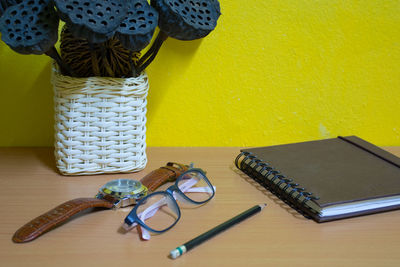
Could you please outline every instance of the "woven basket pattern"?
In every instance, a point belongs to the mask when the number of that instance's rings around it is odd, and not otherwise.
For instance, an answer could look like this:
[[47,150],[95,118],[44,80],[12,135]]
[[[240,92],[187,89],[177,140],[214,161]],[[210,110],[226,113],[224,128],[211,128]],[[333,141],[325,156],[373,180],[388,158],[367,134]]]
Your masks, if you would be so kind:
[[139,171],[145,167],[147,160],[145,151],[146,147],[146,114],[147,96],[149,85],[147,76],[145,72],[136,78],[117,78],[101,77],[75,78],[59,74],[57,70],[53,68],[52,79],[54,91],[55,119],[55,155],[57,167],[62,174],[69,175],[81,175],[107,173],[115,173]]

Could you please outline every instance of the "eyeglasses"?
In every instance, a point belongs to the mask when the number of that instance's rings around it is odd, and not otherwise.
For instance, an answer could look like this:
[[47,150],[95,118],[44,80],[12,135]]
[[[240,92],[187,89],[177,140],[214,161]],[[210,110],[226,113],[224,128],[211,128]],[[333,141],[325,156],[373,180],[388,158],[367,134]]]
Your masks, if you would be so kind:
[[201,169],[193,168],[179,175],[174,185],[172,185],[165,190],[152,193],[141,199],[127,216],[124,221],[124,228],[128,230],[138,225],[142,226],[142,234],[144,239],[148,239],[151,237],[146,230],[156,233],[162,233],[173,227],[179,220],[181,216],[181,212],[176,200],[178,199],[196,205],[200,205],[205,203],[214,197],[215,193],[215,189]]

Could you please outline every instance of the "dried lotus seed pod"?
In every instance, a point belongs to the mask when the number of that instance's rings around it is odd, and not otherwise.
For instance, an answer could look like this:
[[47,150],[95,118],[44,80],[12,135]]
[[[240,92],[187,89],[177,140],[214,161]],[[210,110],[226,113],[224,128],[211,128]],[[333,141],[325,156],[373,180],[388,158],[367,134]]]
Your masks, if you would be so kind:
[[51,0],[28,0],[7,8],[0,20],[0,26],[3,41],[11,48],[17,52],[23,54],[44,54],[51,50],[57,41],[58,35],[58,28],[59,20]]
[[21,3],[24,0],[0,0],[0,18],[2,15],[8,7]]
[[158,14],[156,10],[148,4],[147,0],[129,0],[127,4],[128,5],[128,9],[126,18],[122,21],[120,25],[116,31],[116,36],[121,42],[124,47],[132,51],[139,51],[146,47],[150,43],[155,29],[158,23]]
[[127,6],[126,0],[54,0],[61,19],[65,21],[73,35],[78,38],[83,38],[92,43],[99,43],[107,40],[114,35],[116,29],[125,17],[126,16]]
[[220,15],[220,6],[218,0],[151,0],[151,4],[159,13],[159,23],[158,25],[163,32],[169,36],[181,40],[192,40],[202,38],[209,34],[217,25],[217,21]]

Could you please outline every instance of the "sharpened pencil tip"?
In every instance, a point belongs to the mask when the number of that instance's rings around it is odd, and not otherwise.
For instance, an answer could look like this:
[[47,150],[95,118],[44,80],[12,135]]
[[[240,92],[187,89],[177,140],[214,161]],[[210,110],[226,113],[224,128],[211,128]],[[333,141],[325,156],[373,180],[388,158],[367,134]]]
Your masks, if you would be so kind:
[[260,208],[262,209],[266,207],[268,205],[265,203],[261,204],[259,204]]

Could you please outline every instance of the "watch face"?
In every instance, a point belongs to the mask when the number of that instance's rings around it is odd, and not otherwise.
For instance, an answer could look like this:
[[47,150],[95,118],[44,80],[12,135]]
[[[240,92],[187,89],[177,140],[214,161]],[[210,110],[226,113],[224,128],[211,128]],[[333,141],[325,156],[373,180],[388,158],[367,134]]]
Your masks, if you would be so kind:
[[116,179],[118,180],[113,180],[104,185],[100,190],[101,193],[114,196],[120,198],[131,196],[134,197],[138,194],[143,193],[143,191],[146,191],[144,186],[138,181],[129,179]]

